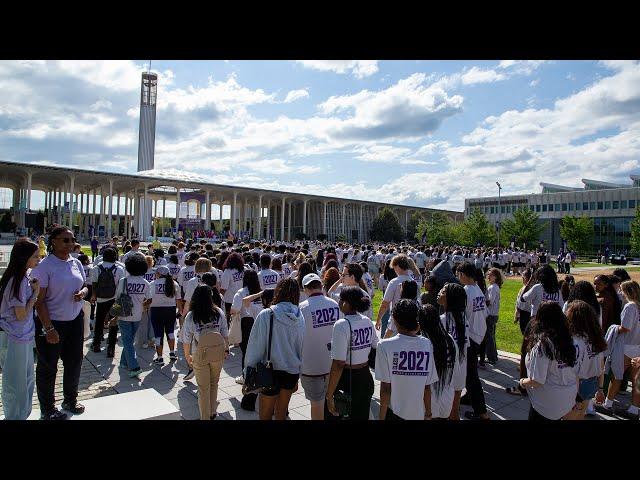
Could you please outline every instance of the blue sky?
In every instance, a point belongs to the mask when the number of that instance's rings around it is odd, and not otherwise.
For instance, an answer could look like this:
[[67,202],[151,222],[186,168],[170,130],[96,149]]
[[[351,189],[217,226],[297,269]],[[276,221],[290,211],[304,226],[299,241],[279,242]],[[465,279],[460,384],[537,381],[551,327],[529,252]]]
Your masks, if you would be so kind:
[[[159,74],[156,155],[156,169],[186,171],[219,183],[304,192],[462,210],[465,197],[494,195],[496,179],[503,185],[503,195],[539,191],[539,181],[579,186],[581,177],[628,183],[628,174],[637,173],[640,152],[640,66],[637,62],[559,61],[154,61],[151,69]],[[128,61],[0,61],[0,157],[5,160],[134,173],[137,165],[138,111],[140,72],[146,69],[149,60]],[[40,207],[41,196],[34,196],[34,207]]]

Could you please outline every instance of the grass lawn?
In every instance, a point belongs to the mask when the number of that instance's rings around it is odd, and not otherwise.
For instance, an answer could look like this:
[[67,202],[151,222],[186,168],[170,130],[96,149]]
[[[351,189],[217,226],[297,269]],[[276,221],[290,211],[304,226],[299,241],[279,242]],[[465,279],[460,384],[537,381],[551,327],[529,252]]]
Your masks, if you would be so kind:
[[[497,346],[499,350],[507,351],[513,353],[519,353],[522,340],[522,336],[518,325],[513,323],[515,307],[515,302],[517,294],[522,285],[521,278],[505,280],[504,284],[501,290],[501,305],[498,323],[496,329],[496,334]],[[374,322],[382,300],[382,292],[376,289],[373,300],[374,318]]]

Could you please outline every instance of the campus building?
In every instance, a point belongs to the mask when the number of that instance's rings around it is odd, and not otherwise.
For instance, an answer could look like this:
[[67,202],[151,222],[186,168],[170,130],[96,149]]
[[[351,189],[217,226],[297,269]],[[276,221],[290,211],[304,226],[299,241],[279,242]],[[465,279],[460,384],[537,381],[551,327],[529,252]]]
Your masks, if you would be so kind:
[[[128,174],[95,171],[2,161],[0,165],[0,187],[13,190],[13,206],[10,210],[18,227],[42,227],[33,223],[34,212],[31,208],[32,191],[37,190],[44,192],[45,208],[41,213],[45,218],[45,224],[57,223],[71,226],[84,239],[94,232],[97,236],[110,237],[117,234],[131,237],[133,232],[145,239],[164,233],[177,225],[180,230],[204,230],[242,232],[249,237],[293,240],[303,232],[311,240],[325,233],[332,242],[341,233],[351,242],[368,241],[371,225],[380,209],[387,206],[395,212],[405,232],[410,216],[415,212],[424,212],[428,218],[431,213],[443,210],[297,193],[216,184],[193,180],[190,175],[178,179],[174,173],[168,176],[157,170]],[[165,214],[167,202],[180,202],[178,214],[169,220]],[[461,212],[443,211],[454,220],[461,221],[463,216]],[[167,227],[161,233],[157,220],[165,218]],[[144,211],[149,204],[149,212]]]
[[[580,216],[585,215],[594,219],[594,235],[592,241],[592,252],[603,251],[608,246],[612,254],[622,253],[628,254],[630,247],[630,224],[634,219],[640,196],[640,176],[632,175],[630,184],[619,184],[587,179],[582,179],[583,188],[562,186],[544,182],[540,183],[543,192],[536,194],[514,195],[479,198],[470,198],[465,200],[465,216],[469,215],[473,209],[477,208],[486,215],[491,224],[497,225],[497,222],[510,218],[518,208],[528,208],[540,215],[540,221],[546,222],[546,227],[540,239],[551,252],[556,253],[561,248],[560,221],[564,216]],[[507,245],[510,239],[502,238],[500,242]]]

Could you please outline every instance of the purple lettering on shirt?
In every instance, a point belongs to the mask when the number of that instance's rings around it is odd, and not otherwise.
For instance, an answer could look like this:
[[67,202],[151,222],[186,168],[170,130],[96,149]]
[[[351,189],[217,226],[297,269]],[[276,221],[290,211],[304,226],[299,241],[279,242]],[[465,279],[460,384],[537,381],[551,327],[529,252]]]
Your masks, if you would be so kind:
[[408,376],[424,376],[428,375],[430,352],[418,351],[409,350],[411,351],[399,351],[393,353],[392,368],[392,374]]

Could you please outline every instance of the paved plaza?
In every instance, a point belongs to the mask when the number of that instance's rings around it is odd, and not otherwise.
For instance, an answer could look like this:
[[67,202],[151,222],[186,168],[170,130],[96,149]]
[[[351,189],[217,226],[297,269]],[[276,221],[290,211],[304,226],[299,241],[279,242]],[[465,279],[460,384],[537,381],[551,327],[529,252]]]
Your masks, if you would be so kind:
[[[182,355],[177,362],[169,362],[168,353],[165,353],[165,366],[156,366],[151,363],[154,356],[154,349],[138,349],[139,359],[143,372],[138,380],[129,378],[126,370],[118,368],[122,347],[120,343],[116,348],[116,356],[112,359],[106,358],[106,351],[95,353],[89,350],[91,339],[85,343],[85,355],[80,382],[80,401],[100,397],[150,388],[154,389],[175,406],[179,411],[182,419],[195,420],[199,418],[197,398],[197,387],[195,380],[183,381],[188,370]],[[527,399],[509,395],[504,392],[504,387],[514,385],[518,374],[518,361],[516,356],[501,351],[497,366],[479,370],[488,407],[492,420],[526,420],[530,403]],[[235,377],[241,374],[241,353],[239,348],[232,348],[230,357],[225,361],[220,379],[218,398],[219,403],[217,420],[254,420],[259,418],[257,412],[248,412],[240,408],[242,386],[235,383]],[[289,409],[289,419],[294,420],[310,420],[310,403],[304,396],[304,391],[300,388],[292,397]],[[378,417],[380,385],[376,380],[374,394],[371,406],[371,419]],[[62,400],[62,364],[60,363],[56,388],[56,399],[59,406]],[[625,392],[618,397],[624,404],[630,401],[630,392]],[[613,418],[598,414],[591,420]],[[40,408],[34,391],[34,410]],[[462,406],[461,415],[470,407]],[[0,404],[0,416],[3,411]]]

